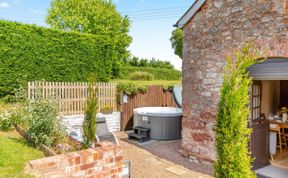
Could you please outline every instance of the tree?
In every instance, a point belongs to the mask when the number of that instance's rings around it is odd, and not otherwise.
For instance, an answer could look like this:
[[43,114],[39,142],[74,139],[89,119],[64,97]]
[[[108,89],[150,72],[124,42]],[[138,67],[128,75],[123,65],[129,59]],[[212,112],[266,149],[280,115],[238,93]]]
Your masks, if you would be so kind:
[[90,80],[88,88],[88,95],[85,107],[84,114],[83,131],[84,146],[85,148],[89,148],[95,140],[96,128],[96,116],[98,108],[98,102],[97,91],[97,87],[96,90],[93,86],[94,82],[93,84]]
[[247,127],[249,114],[251,112],[249,106],[249,89],[252,83],[252,81],[246,69],[253,64],[262,56],[251,42],[247,42],[235,55],[235,60],[228,56],[228,61],[224,69],[223,80],[223,84],[221,89],[220,100],[218,107],[216,126],[216,138],[217,160],[215,164],[215,176],[218,178],[237,178],[242,177],[249,178],[256,177],[255,173],[252,170],[251,162],[252,164],[251,154],[248,149],[248,145],[252,129]]
[[[113,4],[112,0],[52,0],[50,9],[48,10],[48,14],[46,18],[46,22],[54,29],[69,31],[76,31],[82,33],[87,33],[104,36],[108,38],[114,45],[115,49],[115,56],[111,56],[118,60],[112,65],[118,66],[118,61],[122,61],[122,59],[127,58],[129,53],[128,53],[127,49],[132,41],[132,38],[128,34],[130,26],[130,22],[127,16],[123,17],[121,15],[117,10],[115,5]],[[118,71],[115,69],[112,71]]]
[[174,49],[174,53],[182,59],[183,47],[183,30],[181,29],[176,29],[172,31],[172,38],[171,36],[170,40],[172,44],[172,48]]

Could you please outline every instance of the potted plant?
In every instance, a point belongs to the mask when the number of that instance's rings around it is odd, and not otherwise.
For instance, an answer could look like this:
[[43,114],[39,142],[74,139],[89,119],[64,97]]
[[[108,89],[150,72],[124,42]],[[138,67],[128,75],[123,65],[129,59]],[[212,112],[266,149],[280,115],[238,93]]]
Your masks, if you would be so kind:
[[113,112],[113,108],[111,106],[107,105],[103,107],[101,111],[103,115],[104,114],[112,114]]

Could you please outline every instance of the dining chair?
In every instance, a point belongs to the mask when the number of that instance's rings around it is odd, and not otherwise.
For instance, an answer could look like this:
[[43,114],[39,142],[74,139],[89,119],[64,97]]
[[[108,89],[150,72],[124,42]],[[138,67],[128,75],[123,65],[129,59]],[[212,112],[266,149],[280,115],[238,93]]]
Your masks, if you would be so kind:
[[278,141],[276,146],[279,148],[281,154],[282,152],[282,146],[288,147],[287,146],[287,145],[285,137],[281,128],[278,124],[270,124],[269,127],[270,127],[270,131],[275,132],[276,132],[278,137]]
[[286,144],[286,149],[288,146],[288,133],[286,131],[285,133],[285,128],[283,128],[284,140],[285,138]]

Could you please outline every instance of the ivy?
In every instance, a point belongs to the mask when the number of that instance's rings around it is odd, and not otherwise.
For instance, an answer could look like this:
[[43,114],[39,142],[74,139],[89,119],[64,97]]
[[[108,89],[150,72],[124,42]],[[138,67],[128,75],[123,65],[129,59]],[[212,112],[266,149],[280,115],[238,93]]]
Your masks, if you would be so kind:
[[147,91],[148,86],[147,85],[143,85],[137,84],[131,82],[123,83],[124,82],[117,84],[117,102],[120,103],[121,95],[123,93],[129,96],[133,96],[139,93],[146,93]]

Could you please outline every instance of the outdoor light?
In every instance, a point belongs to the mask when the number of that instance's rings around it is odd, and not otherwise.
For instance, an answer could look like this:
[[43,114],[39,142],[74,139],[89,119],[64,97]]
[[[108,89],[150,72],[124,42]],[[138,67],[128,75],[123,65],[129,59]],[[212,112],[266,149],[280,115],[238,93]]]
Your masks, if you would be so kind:
[[123,97],[123,103],[128,103],[128,96],[125,94]]

